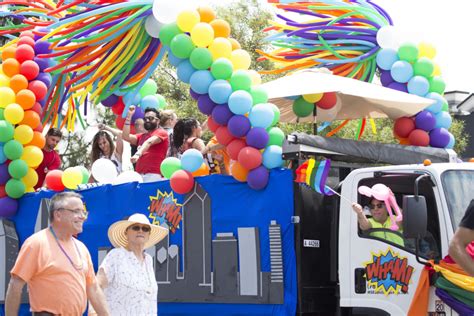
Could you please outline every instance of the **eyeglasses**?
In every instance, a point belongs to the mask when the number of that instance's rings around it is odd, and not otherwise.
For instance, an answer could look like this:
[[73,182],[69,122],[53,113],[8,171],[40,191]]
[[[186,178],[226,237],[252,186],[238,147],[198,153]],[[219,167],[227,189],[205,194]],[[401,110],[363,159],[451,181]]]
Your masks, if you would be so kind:
[[371,210],[377,208],[381,208],[385,205],[381,203],[378,203],[374,205],[372,204],[370,204],[369,207]]
[[70,212],[77,216],[80,216],[87,217],[88,213],[86,210],[82,209],[74,209],[64,208],[60,208],[56,210],[65,210]]
[[151,116],[147,116],[149,117],[144,117],[144,121],[153,121],[157,119],[157,117]]
[[144,232],[150,232],[151,230],[152,229],[148,226],[132,225],[134,226],[128,227],[132,230],[137,232],[141,230]]

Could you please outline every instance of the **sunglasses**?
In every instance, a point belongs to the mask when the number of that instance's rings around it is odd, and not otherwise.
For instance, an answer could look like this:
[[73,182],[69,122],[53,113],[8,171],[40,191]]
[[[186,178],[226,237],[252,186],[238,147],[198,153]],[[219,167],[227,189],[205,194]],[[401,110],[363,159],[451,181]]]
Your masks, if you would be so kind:
[[157,119],[157,117],[154,117],[150,116],[148,117],[144,117],[144,119],[142,120],[147,121],[153,121]]
[[382,208],[383,206],[383,204],[381,203],[380,203],[373,205],[374,204],[370,204],[369,207],[371,210],[377,208]]
[[148,226],[132,225],[134,226],[128,227],[132,230],[137,232],[141,230],[144,232],[150,232],[151,230],[152,229]]

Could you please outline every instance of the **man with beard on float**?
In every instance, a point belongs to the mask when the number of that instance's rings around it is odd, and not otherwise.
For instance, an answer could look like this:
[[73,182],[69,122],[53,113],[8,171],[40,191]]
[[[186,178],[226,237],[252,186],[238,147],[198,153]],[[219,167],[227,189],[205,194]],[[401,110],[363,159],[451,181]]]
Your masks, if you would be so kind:
[[160,115],[159,111],[153,108],[146,108],[144,112],[144,127],[146,131],[145,133],[139,133],[135,135],[130,134],[130,129],[131,119],[135,111],[135,106],[130,106],[123,128],[122,138],[131,144],[138,146],[137,152],[131,157],[131,162],[135,164],[136,162],[135,171],[142,175],[144,182],[151,182],[163,180],[160,170],[161,163],[166,157],[169,142],[168,137],[168,133],[163,129],[159,127],[160,119]]
[[38,176],[38,181],[34,188],[37,189],[43,186],[46,176],[49,171],[59,169],[61,166],[61,160],[59,154],[55,150],[62,137],[62,133],[60,129],[56,128],[50,128],[47,133],[45,137],[45,144],[42,149],[43,155],[43,159],[40,165],[36,169]]

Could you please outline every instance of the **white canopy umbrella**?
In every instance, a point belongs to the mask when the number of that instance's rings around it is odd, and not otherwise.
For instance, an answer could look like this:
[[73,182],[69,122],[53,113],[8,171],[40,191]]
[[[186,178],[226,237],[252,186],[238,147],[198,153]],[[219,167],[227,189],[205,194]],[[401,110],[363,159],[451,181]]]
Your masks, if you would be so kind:
[[[292,109],[293,101],[285,97],[328,92],[336,92],[340,107],[335,120],[366,118],[383,118],[387,117],[394,119],[404,116],[412,116],[434,103],[434,100],[429,99],[387,88],[379,85],[334,75],[317,70],[310,70],[303,70],[287,76],[260,85],[267,91],[270,102],[278,106],[281,112],[280,121],[285,122],[297,122],[297,118]],[[298,122],[314,122],[315,118],[311,115],[304,118],[299,118]],[[316,121],[326,121],[328,120],[316,115]]]

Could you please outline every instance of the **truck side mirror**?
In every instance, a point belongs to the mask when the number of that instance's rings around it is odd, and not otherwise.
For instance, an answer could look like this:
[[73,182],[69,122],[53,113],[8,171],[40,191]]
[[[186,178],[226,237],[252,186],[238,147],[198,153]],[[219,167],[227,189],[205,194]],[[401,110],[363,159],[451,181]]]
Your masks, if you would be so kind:
[[403,198],[403,232],[404,238],[421,238],[426,235],[427,227],[427,210],[426,201],[424,196],[409,195],[405,195]]

